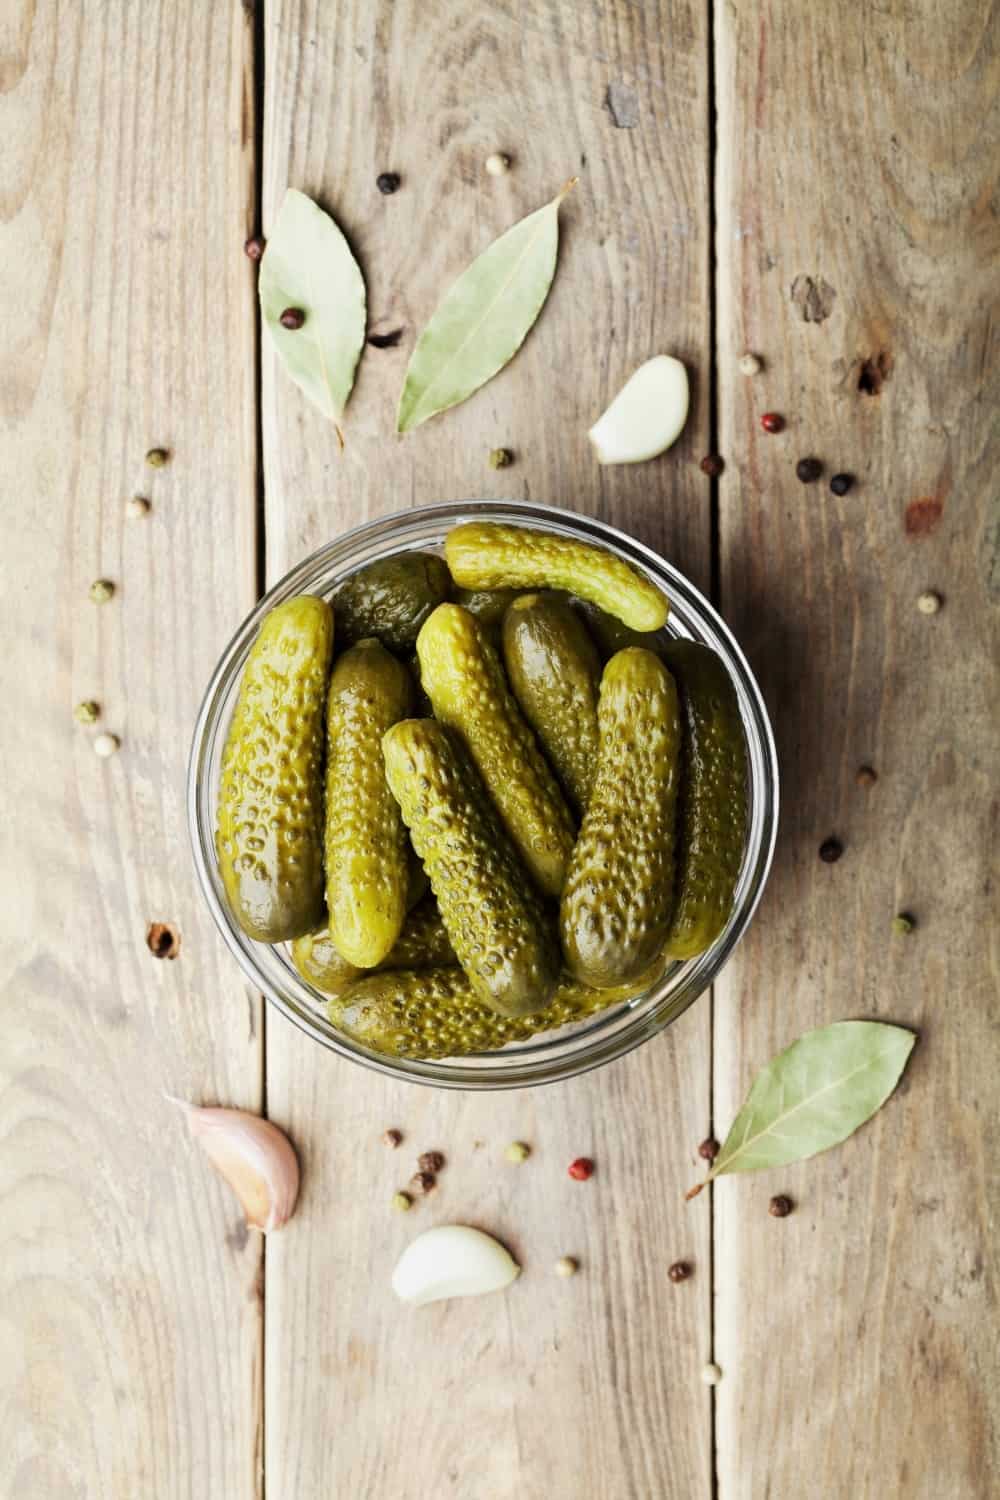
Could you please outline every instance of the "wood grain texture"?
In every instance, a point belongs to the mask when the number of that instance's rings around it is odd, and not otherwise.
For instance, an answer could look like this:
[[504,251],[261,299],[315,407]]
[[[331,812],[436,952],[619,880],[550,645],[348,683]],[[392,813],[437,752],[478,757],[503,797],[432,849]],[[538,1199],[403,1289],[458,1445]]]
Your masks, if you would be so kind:
[[[895,0],[857,6],[723,1],[717,5],[719,405],[726,472],[721,485],[722,603],[762,680],[779,739],[784,813],[774,874],[756,925],[716,991],[716,1119],[725,1129],[759,1065],[810,1026],[848,1017],[880,1017],[917,1028],[921,1037],[900,1091],[870,1126],[838,1150],[792,1170],[720,1182],[715,1190],[719,1480],[721,1497],[976,1499],[995,1493],[1000,1454],[995,1238],[1000,1192],[993,1132],[998,1064],[996,922],[998,507],[1000,61],[996,4]],[[823,459],[827,477],[808,489],[795,480],[794,461],[810,453]],[[761,353],[766,371],[748,382],[735,367],[744,347]],[[796,1200],[792,1218],[770,1220],[766,1203],[779,1190]],[[854,471],[859,483],[841,500],[826,487],[832,471]],[[764,435],[758,417],[768,407],[787,415],[785,435]],[[839,863],[821,864],[817,846],[832,833],[845,844]],[[905,940],[890,932],[894,912],[911,910],[918,926]],[[944,596],[939,615],[920,615],[915,600],[927,588]],[[855,772],[867,762],[879,773],[875,787],[859,788]]]
[[[195,891],[185,824],[185,764],[198,697],[221,644],[253,600],[254,414],[253,278],[241,252],[253,201],[252,37],[241,6],[104,4],[80,6],[6,5],[0,27],[0,242],[5,278],[0,346],[0,458],[7,515],[0,569],[7,610],[3,659],[2,1008],[0,1023],[0,1494],[35,1499],[227,1496],[247,1500],[259,1492],[260,1244],[247,1238],[238,1207],[193,1146],[163,1093],[258,1106],[262,1089],[258,998],[247,995]],[[177,960],[157,962],[144,942],[150,920],[176,923],[183,943]],[[120,754],[102,762],[90,743],[104,726],[122,737]],[[73,704],[94,697],[104,712],[95,730],[74,724]],[[137,490],[153,499],[149,518],[126,522],[123,503]],[[87,587],[101,575],[118,585],[110,604],[92,605]],[[154,474],[142,457],[154,443],[172,450],[171,466]]]
[[[707,400],[696,380],[694,411],[682,441],[666,460],[634,470],[598,470],[585,431],[638,362],[657,350],[675,351],[703,372],[707,331],[707,32],[703,8],[693,4],[458,3],[275,3],[266,10],[265,224],[271,223],[287,183],[311,193],[337,216],[366,272],[372,329],[405,331],[397,349],[367,350],[344,424],[346,450],[265,355],[263,376],[268,568],[271,579],[326,539],[375,514],[440,499],[489,495],[551,502],[617,521],[706,583],[709,569],[709,487],[696,466],[706,443]],[[266,1481],[274,1494],[353,1493],[402,1499],[519,1500],[711,1494],[710,1404],[697,1372],[709,1349],[708,1214],[680,1202],[708,1116],[708,1004],[691,1011],[666,1037],[597,1075],[531,1094],[456,1097],[393,1084],[326,1055],[281,1020],[268,1027],[268,1110],[294,1134],[306,1167],[302,1208],[267,1255]],[[543,315],[513,364],[465,404],[401,440],[395,436],[395,407],[410,348],[444,289],[499,232],[548,199],[575,172],[581,184],[563,206],[561,263]],[[507,1238],[526,1271],[505,1296],[408,1311],[393,1301],[388,1278],[402,1246],[422,1226],[467,1219]],[[450,1158],[436,1196],[402,1220],[388,1202],[414,1169],[418,1151],[438,1147]],[[582,1152],[598,1158],[599,1174],[584,1186],[566,1177],[567,1162]],[[550,1266],[563,1253],[579,1254],[585,1270],[573,1282],[556,1281]],[[520,1169],[501,1160],[511,1138],[531,1140],[536,1154]],[[665,1270],[680,1255],[696,1264],[693,1280],[673,1288]],[[496,149],[515,160],[506,178],[488,178],[483,162]],[[378,1140],[389,1124],[407,1133],[399,1154],[387,1153]],[[498,474],[486,462],[495,446],[512,448],[516,463]],[[403,180],[394,197],[379,196],[374,177],[391,169]],[[612,84],[617,112],[636,123],[617,126],[605,100]]]

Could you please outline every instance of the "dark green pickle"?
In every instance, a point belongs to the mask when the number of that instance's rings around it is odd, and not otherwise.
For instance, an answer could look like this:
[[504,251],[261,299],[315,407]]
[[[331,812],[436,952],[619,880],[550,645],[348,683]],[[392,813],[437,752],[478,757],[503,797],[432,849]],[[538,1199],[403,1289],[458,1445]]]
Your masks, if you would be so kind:
[[726,667],[716,653],[696,642],[673,640],[665,647],[665,658],[680,690],[682,734],[682,774],[678,818],[678,858],[675,906],[666,942],[666,954],[675,959],[690,959],[707,950],[723,930],[732,912],[735,890],[743,860],[748,816],[747,765],[745,739],[736,691]]
[[641,632],[631,628],[615,616],[608,613],[595,604],[573,596],[570,601],[574,610],[583,621],[600,654],[602,661],[606,663],[617,652],[630,646],[641,647],[663,658],[669,639],[663,631]]
[[450,596],[451,580],[447,566],[440,556],[423,552],[405,552],[372,562],[351,575],[334,593],[332,601],[335,615],[338,646],[352,645],[367,637],[377,637],[384,646],[397,653],[408,653],[412,650],[421,626],[437,606]]
[[504,615],[512,602],[520,596],[517,589],[492,589],[472,590],[453,587],[451,596],[454,602],[460,605],[476,618],[493,643],[498,645]]
[[553,593],[522,594],[509,607],[503,619],[502,638],[503,656],[509,682],[524,715],[537,736],[562,787],[578,816],[587,805],[596,767],[598,744],[597,708],[601,676],[601,662],[592,639],[564,595]]
[[346,961],[335,948],[326,922],[314,932],[296,939],[291,946],[292,961],[302,978],[329,996],[339,996],[349,986],[369,973],[390,969],[409,969],[456,965],[457,960],[443,925],[436,902],[431,897],[422,901],[411,911],[393,948],[382,963],[373,970],[365,971]]
[[276,606],[265,618],[248,657],[222,757],[216,841],[219,868],[233,915],[247,934],[258,941],[275,943],[290,940],[315,928],[323,914],[323,759],[326,686],[333,641],[333,614],[325,600],[302,595]]

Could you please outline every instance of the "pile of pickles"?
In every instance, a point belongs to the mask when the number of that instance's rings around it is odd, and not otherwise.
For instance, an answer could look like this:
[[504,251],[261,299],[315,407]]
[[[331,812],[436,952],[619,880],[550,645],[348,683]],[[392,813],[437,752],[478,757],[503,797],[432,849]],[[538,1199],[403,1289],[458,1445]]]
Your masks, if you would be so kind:
[[352,574],[328,600],[294,597],[268,613],[247,660],[222,759],[216,843],[220,871],[234,919],[256,941],[287,944],[301,977],[327,997],[331,1024],[373,1051],[401,1057],[444,1058],[495,1050],[637,996],[674,960],[692,958],[712,945],[729,920],[745,845],[748,795],[745,741],[734,687],[721,660],[704,646],[664,636],[669,603],[645,577],[605,549],[547,533],[492,523],[468,523],[447,534],[443,556],[413,551],[375,561]]

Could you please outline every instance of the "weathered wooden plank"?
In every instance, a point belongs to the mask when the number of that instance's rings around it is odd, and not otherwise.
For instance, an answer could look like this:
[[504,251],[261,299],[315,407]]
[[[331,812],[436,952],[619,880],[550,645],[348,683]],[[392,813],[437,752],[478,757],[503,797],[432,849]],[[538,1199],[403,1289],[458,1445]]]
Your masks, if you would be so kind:
[[[722,444],[728,466],[721,485],[722,601],[766,688],[780,745],[784,813],[775,869],[758,923],[717,991],[716,1117],[725,1127],[758,1065],[810,1026],[845,1017],[880,1017],[916,1027],[921,1037],[901,1092],[869,1128],[836,1152],[783,1173],[723,1182],[716,1188],[719,1496],[978,1497],[994,1491],[999,1468],[995,1261],[991,1253],[1000,1189],[990,1135],[997,1078],[995,861],[998,545],[996,413],[998,396],[997,7],[978,3],[770,4],[717,5],[719,133],[719,359]],[[795,460],[812,453],[827,465],[823,482],[807,489],[795,479]],[[760,351],[767,370],[749,382],[735,368],[743,347]],[[768,408],[784,412],[789,426],[780,438],[763,434],[758,417]],[[781,1222],[767,1217],[774,1191],[791,1194],[797,1212]],[[835,469],[855,472],[856,488],[838,500],[826,484]],[[817,846],[831,834],[845,845],[839,863],[821,863]],[[919,614],[915,601],[927,589],[944,596],[939,615]],[[918,925],[908,938],[892,936],[892,916],[910,910]],[[863,763],[879,773],[873,788],[856,784]]]
[[[314,194],[337,214],[367,273],[372,327],[404,330],[399,348],[367,351],[345,425],[347,451],[339,455],[333,433],[265,357],[264,417],[269,575],[274,578],[311,548],[368,516],[422,502],[473,495],[541,499],[606,517],[636,533],[705,583],[709,568],[708,485],[697,469],[708,427],[701,390],[684,440],[667,460],[640,469],[599,471],[589,454],[585,430],[636,363],[657,350],[676,351],[702,372],[708,324],[706,22],[700,5],[614,4],[308,3],[277,2],[267,7],[264,216],[271,223],[286,183]],[[708,1004],[701,1005],[660,1041],[598,1075],[532,1094],[457,1097],[393,1085],[324,1054],[280,1020],[268,1026],[268,1109],[292,1130],[306,1165],[302,1207],[290,1227],[269,1244],[267,1262],[267,1475],[275,1493],[358,1493],[416,1500],[447,1493],[470,1500],[710,1494],[710,1401],[696,1374],[709,1346],[708,1221],[681,1204],[682,1173],[708,1123]],[[547,309],[515,363],[469,402],[403,440],[394,437],[395,404],[412,341],[450,280],[500,231],[545,200],[574,172],[581,184],[564,206],[562,262]],[[388,1276],[402,1245],[420,1226],[466,1218],[503,1234],[523,1259],[525,1276],[506,1296],[407,1312],[393,1301]],[[390,1214],[389,1197],[411,1174],[415,1152],[435,1146],[450,1158],[436,1197],[404,1220]],[[583,1188],[565,1176],[568,1160],[584,1151],[599,1158],[601,1174]],[[534,1141],[537,1154],[521,1169],[503,1163],[502,1148],[513,1137]],[[562,1253],[579,1254],[585,1270],[574,1282],[554,1281],[550,1264]],[[693,1280],[673,1288],[665,1269],[680,1254],[696,1263]],[[506,178],[487,178],[482,164],[497,149],[515,159]],[[407,1144],[394,1156],[378,1143],[386,1125],[405,1129]],[[490,449],[512,448],[517,462],[499,474],[487,467]],[[380,197],[374,178],[392,169],[403,179],[396,195]]]
[[[45,1],[6,10],[0,56],[0,238],[5,288],[0,363],[0,456],[7,517],[0,567],[7,610],[2,674],[3,839],[0,1235],[0,1493],[13,1496],[252,1496],[259,1492],[260,1243],[247,1238],[237,1206],[192,1145],[163,1093],[259,1105],[262,1067],[258,1010],[216,938],[193,883],[185,825],[184,770],[197,701],[222,641],[252,603],[255,487],[253,273],[240,251],[253,205],[252,32],[242,7],[111,3],[72,8]],[[157,962],[145,944],[152,920],[176,923],[183,944],[178,960]],[[73,723],[75,701],[99,699],[103,720],[92,730]],[[91,743],[104,726],[121,737],[121,753],[101,761]],[[153,500],[148,519],[126,521],[124,503],[137,490]],[[101,575],[118,585],[111,603],[92,605],[87,587]],[[170,467],[154,473],[142,457],[154,443],[172,450]]]

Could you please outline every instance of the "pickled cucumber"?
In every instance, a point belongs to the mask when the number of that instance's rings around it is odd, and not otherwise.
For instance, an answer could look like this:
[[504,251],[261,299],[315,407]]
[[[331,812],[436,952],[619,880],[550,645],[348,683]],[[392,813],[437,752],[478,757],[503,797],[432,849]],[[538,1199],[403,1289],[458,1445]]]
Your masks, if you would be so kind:
[[356,982],[331,1002],[327,1011],[333,1025],[370,1049],[390,1055],[417,1058],[457,1057],[493,1050],[586,1017],[612,1005],[628,1002],[645,987],[647,980],[605,991],[589,989],[565,976],[546,1007],[525,1017],[502,1017],[481,1002],[461,968],[439,967],[419,970],[386,970]]
[[417,642],[423,686],[431,699],[437,719],[454,728],[465,744],[516,847],[541,891],[556,898],[562,889],[574,838],[573,818],[556,781],[507,686],[497,653],[471,615],[458,605],[442,603],[424,625]]
[[422,624],[437,605],[449,596],[451,584],[448,568],[440,556],[423,552],[406,552],[374,561],[350,576],[333,594],[338,644],[350,645],[369,637],[376,637],[390,650],[401,653],[412,647]]
[[559,952],[542,903],[502,827],[473,766],[447,729],[433,720],[405,720],[391,728],[383,740],[386,775],[427,873],[452,945],[478,996],[487,1005],[506,1016],[525,1014],[543,1007],[551,996],[559,975]]
[[464,608],[477,619],[491,641],[498,642],[504,614],[509,606],[518,596],[518,589],[488,589],[478,590],[452,589],[452,601]]
[[680,690],[683,768],[678,809],[678,842],[676,899],[665,951],[673,958],[688,959],[706,950],[722,931],[730,917],[745,845],[748,810],[747,770],[744,732],[734,685],[722,661],[713,651],[695,642],[675,640],[669,643],[664,656]]
[[632,629],[615,616],[586,600],[573,597],[570,602],[576,613],[583,621],[599,652],[602,662],[607,662],[612,655],[629,646],[640,646],[663,658],[667,639],[661,633],[641,632]]
[[311,596],[299,596],[276,606],[265,618],[248,657],[222,757],[216,845],[220,871],[233,915],[247,934],[258,941],[275,943],[292,939],[316,926],[323,912],[323,728],[327,677],[333,642],[333,616],[329,604]]
[[502,640],[504,662],[514,695],[556,774],[569,801],[579,814],[585,809],[593,781],[598,748],[597,707],[602,665],[590,636],[564,596],[550,593],[520,595],[504,615]]
[[[436,902],[431,898],[422,902],[409,913],[397,942],[378,968],[416,968],[458,964],[440,917]],[[351,964],[339,954],[330,936],[328,923],[324,923],[319,929],[295,940],[291,946],[292,961],[301,976],[316,988],[331,996],[338,996],[350,985],[364,976],[365,971]]]
[[628,982],[646,968],[663,948],[673,908],[676,805],[680,763],[680,722],[676,686],[671,675],[656,655],[634,646],[617,653],[603,670],[598,713],[599,749],[595,781],[571,862],[560,910],[560,933],[567,966],[580,982],[599,988]]
[[372,968],[385,958],[399,937],[407,910],[408,872],[407,839],[399,809],[385,779],[381,747],[384,733],[409,712],[414,691],[408,670],[376,640],[367,639],[350,648],[336,663],[330,683],[327,718],[328,746],[325,841],[327,905],[331,938],[343,958],[360,968]]
[[445,539],[445,557],[454,582],[465,589],[523,588],[530,589],[549,588],[564,589],[598,605],[638,631],[658,630],[665,624],[669,610],[668,601],[648,579],[618,556],[601,547],[558,535],[515,526],[484,522],[459,525]]

